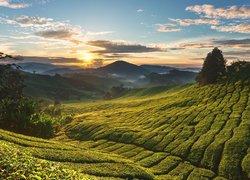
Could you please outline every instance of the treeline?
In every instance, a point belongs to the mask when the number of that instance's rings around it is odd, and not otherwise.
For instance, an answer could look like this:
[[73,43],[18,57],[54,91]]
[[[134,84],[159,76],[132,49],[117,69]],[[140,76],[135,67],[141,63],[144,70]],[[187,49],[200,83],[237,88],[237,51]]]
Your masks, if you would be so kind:
[[[72,120],[70,116],[64,116],[62,113],[62,108],[60,104],[56,103],[51,106],[44,101],[36,101],[23,95],[24,81],[23,77],[20,73],[19,67],[14,64],[10,64],[6,65],[0,65],[0,128],[9,130],[24,134],[45,138],[49,138],[53,136],[58,130],[62,126]],[[13,58],[0,52],[0,59],[4,59],[7,57]]]
[[231,65],[227,66],[226,65],[227,62],[223,55],[222,51],[216,47],[210,52],[204,60],[203,66],[201,71],[197,77],[196,76],[196,81],[200,84],[202,85],[211,84],[218,82],[218,81],[228,79],[228,78],[233,79],[245,78],[250,77],[250,63],[245,61],[237,61],[232,63]]
[[121,97],[122,95],[126,94],[126,91],[127,93],[129,89],[123,86],[125,85],[121,84],[120,86],[113,86],[108,93],[107,91],[105,95],[104,94],[104,99],[107,100],[109,100]]

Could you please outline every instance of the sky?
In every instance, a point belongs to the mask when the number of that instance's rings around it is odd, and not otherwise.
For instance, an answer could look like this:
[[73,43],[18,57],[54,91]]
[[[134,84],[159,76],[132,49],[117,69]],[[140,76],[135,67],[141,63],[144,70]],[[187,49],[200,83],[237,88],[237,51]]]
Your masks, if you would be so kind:
[[123,60],[137,64],[150,64],[171,65],[191,67],[197,67],[201,66],[206,55],[209,52],[215,47],[219,47],[223,52],[225,57],[229,62],[237,60],[250,60],[250,0],[180,0],[176,1],[170,0],[0,0],[0,51],[9,54],[23,56],[24,62],[28,56],[29,61],[62,65],[70,65],[98,67],[112,62],[118,60]]

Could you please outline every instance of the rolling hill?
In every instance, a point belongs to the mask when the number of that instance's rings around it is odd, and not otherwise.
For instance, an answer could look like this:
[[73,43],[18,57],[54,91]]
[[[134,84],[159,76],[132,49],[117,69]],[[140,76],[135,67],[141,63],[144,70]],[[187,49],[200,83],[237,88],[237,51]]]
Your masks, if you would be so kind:
[[146,65],[141,65],[139,66],[145,69],[150,72],[162,74],[163,73],[167,73],[172,70],[177,68],[166,66],[154,65],[150,65],[144,64]]
[[236,180],[250,178],[250,94],[250,81],[248,77],[241,80],[231,80],[212,85],[200,86],[194,84],[170,88],[162,87],[159,91],[156,87],[132,91],[125,97],[109,101],[101,101],[89,103],[71,103],[65,104],[66,112],[75,112],[74,120],[63,128],[53,140],[45,140],[16,134],[1,130],[0,137],[1,142],[15,148],[19,148],[21,152],[29,152],[32,157],[49,161],[60,162],[59,166],[64,166],[68,169],[74,170],[78,173],[101,179],[131,179],[135,178],[142,179],[186,179],[191,180],[195,179]]
[[96,71],[99,73],[104,74],[112,74],[121,76],[132,77],[137,77],[142,75],[149,74],[150,72],[142,67],[136,65],[123,61],[117,61],[115,62],[110,64],[100,68],[99,67]]
[[179,85],[184,84],[191,83],[195,82],[195,79],[198,74],[198,73],[193,72],[189,71],[181,71],[176,69],[172,69],[174,70],[171,70],[167,73],[161,74],[155,73],[151,73],[147,75],[146,75],[142,78],[138,79],[136,82],[137,86],[148,87],[153,86],[172,85]]
[[100,88],[102,87],[98,87],[94,84],[91,84],[87,82],[86,82],[84,78],[80,79],[75,78],[71,77],[55,76],[43,75],[37,74],[23,73],[24,75],[24,82],[25,86],[24,91],[25,95],[30,96],[36,98],[43,98],[55,100],[56,99],[61,100],[90,99],[97,97],[103,94],[104,93],[103,89]]

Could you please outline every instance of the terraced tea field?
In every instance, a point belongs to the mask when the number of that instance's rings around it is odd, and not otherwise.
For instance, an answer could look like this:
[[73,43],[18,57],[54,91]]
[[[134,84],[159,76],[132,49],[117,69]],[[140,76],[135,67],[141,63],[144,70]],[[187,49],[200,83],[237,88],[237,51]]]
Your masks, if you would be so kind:
[[153,88],[133,91],[125,97],[110,101],[101,101],[89,103],[75,103],[65,104],[66,110],[76,114],[74,120],[69,124],[52,140],[44,140],[11,133],[7,131],[0,130],[0,142],[19,149],[23,152],[30,152],[32,157],[57,162],[57,164],[82,175],[86,178],[101,179],[134,179],[186,179],[190,180],[197,179],[211,179],[220,180],[229,179],[242,180],[250,178],[250,83],[248,79],[236,82],[231,82],[205,86],[190,85],[168,89],[163,87],[160,91]]

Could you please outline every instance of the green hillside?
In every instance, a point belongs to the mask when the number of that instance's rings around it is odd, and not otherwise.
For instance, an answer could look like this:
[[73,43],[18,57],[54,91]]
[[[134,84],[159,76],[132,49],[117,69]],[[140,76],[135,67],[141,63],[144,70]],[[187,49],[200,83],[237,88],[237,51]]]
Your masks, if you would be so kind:
[[79,114],[74,121],[65,128],[65,135],[72,139],[77,139],[86,141],[93,140],[101,143],[94,149],[99,149],[105,152],[118,154],[133,160],[138,164],[147,168],[158,177],[175,176],[192,179],[197,176],[202,176],[212,178],[219,176],[230,179],[242,179],[249,176],[250,152],[250,105],[249,101],[250,87],[249,80],[234,82],[203,86],[191,85],[187,87],[171,89],[168,91],[149,96],[142,96],[137,93],[133,96],[108,102],[85,104],[67,104],[68,108],[74,108]]
[[29,152],[32,157],[56,162],[68,170],[76,170],[79,175],[86,174],[94,178],[109,179],[132,178],[145,179],[186,179],[190,180],[197,179],[214,179],[218,180],[231,179],[250,179],[250,81],[244,80],[203,86],[191,85],[171,88],[163,87],[159,90],[152,88],[131,91],[126,97],[110,101],[101,101],[89,103],[73,103],[65,104],[66,111],[70,112],[74,111],[76,115],[73,121],[62,129],[53,140],[44,140],[16,134],[0,130],[0,142],[19,149],[23,152]]
[[103,90],[100,88],[94,85],[87,82],[86,83],[84,78],[80,79],[75,78],[71,77],[56,76],[42,75],[36,74],[24,73],[24,79],[25,87],[24,91],[25,95],[37,98],[45,98],[54,100],[55,99],[63,100],[82,99],[90,99],[95,98],[103,94]]

